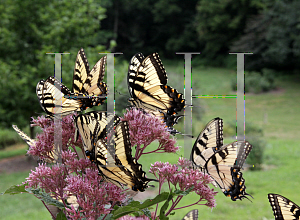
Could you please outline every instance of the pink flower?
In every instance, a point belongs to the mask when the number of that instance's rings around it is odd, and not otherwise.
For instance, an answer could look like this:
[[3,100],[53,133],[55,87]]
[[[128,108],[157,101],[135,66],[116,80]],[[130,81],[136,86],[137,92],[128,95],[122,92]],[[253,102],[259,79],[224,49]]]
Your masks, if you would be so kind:
[[[79,146],[82,151],[82,145],[81,141],[75,142],[74,137],[75,129],[72,116],[63,117],[62,124],[62,164],[55,164],[49,167],[44,164],[39,164],[35,171],[31,171],[27,180],[24,184],[28,183],[27,187],[40,188],[44,192],[48,193],[57,200],[62,201],[66,208],[64,212],[69,219],[96,219],[102,214],[109,214],[115,204],[123,202],[126,196],[122,189],[110,183],[104,182],[102,176],[98,174],[98,170],[95,164],[88,159],[84,158],[80,158],[76,150],[75,146]],[[53,152],[54,148],[54,134],[55,126],[53,121],[42,116],[32,120],[35,126],[40,126],[42,129],[42,133],[37,135],[37,140],[34,146],[30,147],[29,153],[42,159],[48,162],[55,162],[55,157]],[[69,197],[76,201],[74,204],[67,204]],[[73,148],[73,151],[69,148]]]
[[[124,190],[113,184],[106,182],[98,172],[96,165],[89,160],[83,154],[84,158],[80,157],[77,151],[78,147],[84,152],[81,140],[75,142],[74,138],[75,128],[73,121],[72,114],[63,118],[62,125],[62,152],[61,156],[62,160],[62,164],[55,164],[50,167],[45,164],[41,164],[33,171],[29,175],[25,183],[29,185],[25,187],[39,188],[44,192],[48,193],[57,200],[62,201],[65,207],[64,212],[68,219],[98,219],[101,215],[105,218],[112,210],[115,205],[125,203],[128,199]],[[175,147],[176,140],[169,133],[166,129],[165,123],[155,116],[134,108],[131,108],[124,116],[123,121],[128,121],[131,143],[136,146],[136,156],[137,160],[142,154],[172,152],[176,152],[179,147]],[[185,191],[190,190],[200,196],[199,200],[185,207],[194,205],[205,205],[209,207],[215,207],[215,202],[214,197],[216,193],[206,185],[211,182],[210,177],[197,170],[190,169],[191,165],[189,161],[179,158],[178,164],[174,164],[158,162],[151,166],[150,171],[159,181],[159,193],[161,193],[162,185],[167,182],[170,191],[179,190]],[[37,135],[37,140],[34,146],[31,146],[28,153],[38,157],[47,162],[55,162],[57,156],[54,155],[54,135],[55,127],[54,122],[42,116],[32,120],[34,124],[31,126],[40,126],[43,132]],[[165,215],[168,216],[172,210],[180,209],[184,207],[176,207],[183,196],[179,195],[170,201],[170,206]],[[156,139],[159,143],[158,149],[148,152],[144,152],[147,146]],[[133,219],[148,220],[149,218],[145,216],[134,217],[132,216],[123,216],[120,220],[129,220]],[[71,198],[76,201],[71,204],[66,203]],[[153,219],[155,219],[157,210],[151,214]]]
[[[68,183],[64,190],[69,192],[72,194],[77,195],[77,201],[83,212],[85,218],[97,219],[101,214],[109,214],[115,204],[125,199],[125,195],[122,193],[122,189],[110,183],[105,182],[99,183],[101,178],[95,170],[88,169],[84,175],[80,176],[69,176],[66,180]],[[78,214],[76,210],[66,208],[69,213],[70,211],[70,216],[73,220]],[[74,218],[71,217],[74,216]]]
[[73,172],[77,173],[77,174],[82,172],[86,169],[94,167],[94,169],[97,169],[95,165],[88,159],[86,159],[82,158],[78,159],[76,153],[72,152],[69,148],[69,150],[63,151],[62,154],[62,159],[66,167],[67,166],[68,168],[70,173],[74,173]]
[[[176,140],[172,137],[170,137],[170,133],[166,130],[166,126],[164,122],[160,119],[151,114],[148,114],[143,111],[136,108],[132,108],[126,112],[124,115],[123,121],[128,121],[129,125],[130,133],[130,137],[132,146],[137,145],[135,157],[138,160],[142,154],[147,154],[156,152],[157,153],[171,152],[175,152],[180,148],[175,146]],[[151,143],[158,139],[159,145],[157,149],[153,151],[144,153],[145,148]]]
[[[163,183],[167,182],[170,190],[171,190],[171,184],[177,189],[185,191],[192,187],[194,188],[190,192],[194,192],[200,196],[199,200],[195,202],[190,205],[183,207],[175,208],[183,196],[179,196],[175,199],[172,200],[172,204],[170,208],[166,213],[166,217],[172,210],[176,210],[194,205],[205,205],[212,208],[215,207],[215,201],[214,196],[218,193],[208,187],[208,183],[212,182],[212,181],[209,175],[203,173],[198,170],[194,170],[189,168],[189,162],[185,161],[185,159],[179,158],[179,163],[173,165],[167,162],[166,163],[158,162],[152,163],[149,172],[154,174],[159,181],[159,193],[163,184]],[[183,166],[184,166],[180,169],[179,166]]]
[[63,197],[62,189],[67,186],[67,184],[65,180],[68,174],[63,166],[59,165],[53,165],[52,167],[48,167],[44,164],[39,164],[35,171],[31,171],[28,178],[25,178],[28,180],[23,184],[28,183],[28,187],[44,189],[47,193],[48,192],[58,193],[54,195],[55,198],[59,197]]
[[[55,128],[54,121],[48,118],[41,116],[36,119],[32,118],[33,124],[30,126],[40,126],[43,132],[36,136],[37,140],[34,146],[31,146],[29,150],[28,149],[28,154],[39,157],[40,159],[50,163],[54,163],[57,158],[54,145],[54,130]],[[73,122],[72,115],[69,115],[62,118],[62,150],[66,150],[69,147],[75,149],[75,145],[82,148],[82,143],[80,139],[76,142],[74,140],[75,127]]]

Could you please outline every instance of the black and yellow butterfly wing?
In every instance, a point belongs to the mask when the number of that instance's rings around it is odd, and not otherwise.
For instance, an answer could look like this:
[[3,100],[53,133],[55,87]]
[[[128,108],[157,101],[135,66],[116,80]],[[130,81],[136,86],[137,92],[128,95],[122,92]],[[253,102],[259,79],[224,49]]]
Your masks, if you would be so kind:
[[102,82],[105,72],[105,66],[107,57],[105,56],[100,59],[94,66],[91,70],[90,70],[88,61],[85,54],[85,53],[82,47],[78,52],[74,68],[73,83],[72,89],[73,95],[81,95],[90,97],[88,98],[83,98],[82,102],[83,104],[82,108],[85,109],[89,107],[97,106],[103,104],[106,98],[107,92],[107,86],[105,82]]
[[210,121],[200,133],[195,142],[193,146],[191,154],[190,159],[195,167],[202,169],[209,158],[218,150],[223,146],[223,120],[219,118],[214,118],[214,119]]
[[276,194],[268,194],[268,198],[273,211],[274,217],[275,215],[275,220],[299,220],[300,218],[300,207],[296,204],[290,200],[280,195]]
[[177,90],[167,85],[167,75],[162,63],[157,53],[154,53],[145,58],[142,53],[138,53],[132,57],[129,67],[128,72],[128,86],[131,97],[128,101],[138,108],[141,108],[158,116],[163,118],[169,128],[170,127],[177,123],[177,122],[180,117],[175,115],[184,108],[185,104],[182,94],[177,92]]
[[83,142],[86,154],[92,162],[96,163],[100,175],[102,175],[105,180],[119,186],[127,185],[127,186],[136,191],[144,191],[148,183],[151,179],[146,178],[141,166],[132,155],[128,123],[126,122],[121,122],[119,117],[107,112],[90,112],[78,116],[73,120]]
[[152,181],[154,179],[148,179],[145,175],[145,173],[142,169],[142,165],[138,163],[136,159],[132,157],[132,155],[130,139],[128,123],[125,121],[119,122],[115,119],[114,133],[115,135],[114,139],[112,134],[108,133],[106,142],[105,139],[98,139],[95,152],[96,161],[98,168],[100,174],[108,181],[116,185],[121,186],[125,185],[135,191],[144,191],[147,187],[148,182]]
[[198,220],[198,211],[199,210],[195,209],[193,210],[192,210],[186,214],[182,220]]
[[99,136],[104,135],[103,131],[106,131],[106,127],[111,120],[113,120],[114,116],[112,113],[103,112],[99,111],[93,111],[85,114],[81,114],[75,117],[74,118],[74,123],[76,128],[75,137],[75,142],[78,138],[78,133],[80,134],[84,147],[85,152],[88,157],[93,161],[95,160],[94,154],[94,150],[96,145],[96,143],[99,138],[104,138],[105,136],[101,137]]
[[241,159],[242,162],[238,163],[243,164],[251,150],[253,146],[249,142],[239,141],[238,142],[234,142],[225,146],[221,147],[221,149],[217,151],[209,158],[205,164],[204,168],[204,172],[208,173],[214,180],[225,195],[225,196],[230,197],[234,202],[238,199],[247,198],[246,195],[250,195],[245,192],[246,189],[245,181],[240,170],[242,167],[237,166],[237,162],[238,152],[241,152],[240,148],[244,149],[244,155]]
[[35,146],[36,142],[36,140],[32,139],[26,134],[22,131],[15,125],[12,125],[13,128],[18,134],[26,143],[26,145],[27,143],[29,147],[34,146]]
[[[28,135],[19,129],[16,125],[12,125],[13,128],[18,134],[26,143],[30,147],[35,147],[36,145],[36,141],[35,139],[31,139]],[[58,157],[57,153],[56,152],[56,147],[55,149],[53,144],[53,149],[52,151],[47,153],[48,159],[44,161],[48,163],[53,163],[57,161]]]
[[82,103],[82,101],[78,99],[71,99],[65,98],[65,96],[69,96],[71,95],[71,91],[54,77],[50,76],[45,80],[40,80],[36,87],[36,92],[40,105],[45,112],[50,116],[54,116],[55,114],[59,114],[63,116],[66,115],[70,114],[76,111],[81,111]]
[[73,87],[72,92],[65,86],[55,78],[51,76],[44,80],[39,81],[36,87],[36,93],[40,104],[43,110],[51,117],[57,114],[64,116],[72,113],[78,111],[87,110],[85,109],[103,104],[106,98],[107,94],[107,87],[106,83],[102,82],[105,72],[106,56],[102,57],[95,65],[90,71],[89,65],[87,60],[83,48],[78,52],[75,64],[73,80]]

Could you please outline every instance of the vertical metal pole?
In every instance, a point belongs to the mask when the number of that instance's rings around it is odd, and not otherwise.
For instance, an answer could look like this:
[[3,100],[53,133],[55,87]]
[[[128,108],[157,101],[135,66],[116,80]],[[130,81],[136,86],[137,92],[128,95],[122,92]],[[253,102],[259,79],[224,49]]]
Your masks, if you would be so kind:
[[[245,143],[245,83],[244,62],[244,55],[247,54],[254,54],[252,53],[228,53],[231,54],[236,54],[237,56],[237,91],[236,112],[236,140],[239,141],[243,141],[244,143],[241,147],[244,148]],[[244,154],[244,150],[239,151],[239,149],[237,149],[237,164],[239,164],[239,160],[244,160],[244,158],[242,158]]]
[[[117,54],[123,54],[121,53],[107,53],[107,83],[109,91],[108,90],[107,101],[107,112],[115,114],[115,90],[114,92],[115,86],[115,81],[114,62],[114,55]],[[115,136],[113,123],[115,121],[111,121],[107,126],[107,128],[112,128],[112,130],[107,129],[107,134],[112,134],[110,145],[108,143],[107,147],[111,149],[108,150],[107,158],[107,161],[114,161],[115,151],[115,143],[114,138]],[[109,168],[115,166],[115,164],[108,164]],[[110,153],[108,152],[112,152],[112,156]]]
[[[55,152],[52,153],[57,156],[57,163],[62,163],[61,152],[62,154],[62,124],[61,107],[55,107],[54,110],[55,115],[54,120],[54,146]],[[55,68],[54,77],[60,82],[61,82],[62,74],[62,70],[61,55],[64,54],[71,54],[69,53],[46,53],[49,54],[55,54]],[[57,89],[58,90],[54,97],[57,97],[54,102],[55,106],[62,106],[62,99],[63,97],[61,93],[61,89],[60,84],[55,83],[54,85]]]
[[[192,70],[191,64],[192,58],[192,54],[200,54],[200,52],[198,53],[177,52],[176,54],[184,54],[185,63],[184,68],[185,66],[184,73],[185,71],[184,78],[184,96],[186,104],[186,107],[184,111],[184,133],[187,134],[191,134],[192,136],[192,74],[191,76]],[[184,138],[184,157],[186,158],[190,158],[190,153],[192,146],[192,140],[189,136],[185,135]]]

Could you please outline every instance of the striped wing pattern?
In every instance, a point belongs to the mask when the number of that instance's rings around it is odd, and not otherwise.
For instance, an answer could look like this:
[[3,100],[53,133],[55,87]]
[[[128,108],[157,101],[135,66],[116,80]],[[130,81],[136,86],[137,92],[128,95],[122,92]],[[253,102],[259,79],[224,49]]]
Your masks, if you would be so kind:
[[219,118],[215,118],[210,121],[200,133],[193,146],[190,158],[193,164],[194,168],[200,169],[202,171],[209,174],[214,181],[211,183],[215,186],[218,186],[227,197],[231,197],[233,201],[244,198],[248,195],[245,191],[246,190],[245,181],[242,175],[241,169],[246,159],[252,148],[252,146],[249,142],[239,141],[223,146],[223,120]]
[[192,210],[186,214],[182,220],[198,220],[198,211],[199,210],[195,209],[193,210]]
[[[84,146],[86,154],[92,162],[96,163],[100,175],[102,175],[104,179],[112,183],[121,187],[126,185],[135,191],[144,191],[148,183],[151,179],[146,178],[145,173],[142,169],[142,165],[138,163],[136,159],[132,157],[132,155],[130,139],[128,123],[125,121],[121,122],[119,117],[107,112],[90,112],[85,114],[75,117],[74,121],[78,132],[81,136]],[[79,137],[77,136],[75,140]]]
[[300,218],[300,207],[296,204],[290,200],[280,195],[276,194],[268,194],[268,198],[273,211],[274,217],[275,215],[275,220],[299,220]]
[[81,48],[78,53],[75,64],[73,80],[73,87],[72,92],[64,85],[55,78],[51,76],[44,80],[39,81],[36,87],[36,93],[40,104],[43,110],[52,118],[55,114],[64,116],[73,113],[73,112],[87,110],[85,109],[103,104],[106,99],[107,93],[107,87],[106,83],[102,82],[105,72],[106,56],[102,57],[95,65],[90,71],[89,65],[83,49]]
[[[215,152],[207,161],[203,170],[208,173],[214,180],[225,195],[225,196],[230,197],[235,202],[237,199],[248,198],[245,196],[250,195],[245,192],[246,189],[245,181],[240,170],[243,167],[238,167],[236,164],[237,156],[237,152],[240,146],[244,144],[243,140],[242,141],[234,142],[225,146],[221,147],[221,149]],[[245,160],[252,148],[252,145],[248,142],[244,145],[248,147],[244,148],[247,153],[245,153]]]
[[74,69],[72,92],[73,92],[73,95],[78,95],[93,96],[87,99],[84,99],[83,104],[83,108],[87,108],[89,107],[101,105],[105,101],[107,93],[107,87],[106,83],[102,82],[105,72],[105,66],[107,58],[106,56],[102,57],[94,66],[91,70],[90,70],[88,61],[85,54],[84,50],[81,48],[78,53],[77,56]]
[[113,115],[112,113],[103,112],[99,111],[94,111],[79,115],[75,117],[74,116],[74,121],[76,129],[75,136],[75,140],[79,139],[77,138],[79,133],[83,142],[85,152],[88,157],[93,161],[95,160],[94,153],[93,154],[96,144],[96,143],[103,131],[105,131],[107,126],[108,122],[112,120],[114,116]]
[[168,127],[172,127],[178,120],[181,116],[175,115],[184,108],[185,104],[182,94],[177,92],[177,90],[167,85],[167,75],[162,63],[157,53],[154,53],[145,58],[142,53],[137,53],[131,60],[128,71],[128,86],[131,97],[129,100],[129,102],[138,108],[141,108],[148,112],[152,113],[157,116],[163,118],[166,123]]
[[26,143],[26,145],[27,143],[29,147],[34,146],[35,146],[36,142],[35,144],[36,140],[31,139],[29,136],[19,129],[16,125],[12,125],[13,128],[18,134]]
[[102,139],[97,140],[96,161],[99,172],[106,180],[115,184],[119,186],[126,185],[135,191],[144,191],[148,184],[152,179],[146,178],[145,173],[142,169],[142,165],[138,163],[136,159],[132,157],[131,146],[129,132],[128,123],[125,121],[119,123],[115,126],[114,149],[115,151],[113,156],[111,150],[108,149],[108,145],[111,145],[113,136],[109,134],[107,138],[107,143]]
[[207,160],[218,150],[223,146],[223,120],[219,118],[215,118],[209,122],[206,126],[200,133],[195,142],[191,153],[191,160],[195,166],[201,169],[203,168]]
[[[55,114],[59,114],[63,116],[66,115],[70,114],[76,111],[80,111],[82,106],[82,104],[81,100],[71,99],[65,98],[65,96],[67,96],[71,95],[71,93],[69,89],[61,83],[55,78],[51,76],[44,80],[40,80],[36,88],[36,92],[40,105],[45,112],[50,116],[54,116]],[[57,104],[56,100],[60,100]]]
[[[18,134],[26,143],[30,147],[35,147],[36,143],[36,141],[35,139],[31,139],[29,136],[19,129],[16,125],[12,125],[13,128]],[[45,160],[45,162],[49,163],[53,163],[57,161],[58,157],[57,152],[56,154],[56,150],[53,146],[53,150],[50,152],[48,152],[47,157],[48,155],[50,159]]]

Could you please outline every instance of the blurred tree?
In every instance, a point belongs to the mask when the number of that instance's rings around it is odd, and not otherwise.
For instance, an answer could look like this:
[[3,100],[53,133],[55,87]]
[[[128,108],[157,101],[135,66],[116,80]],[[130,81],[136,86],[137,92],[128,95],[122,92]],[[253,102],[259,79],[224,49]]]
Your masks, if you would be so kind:
[[248,21],[244,35],[231,46],[232,50],[237,51],[251,51],[255,54],[246,58],[246,67],[250,70],[262,71],[263,68],[270,68],[278,70],[287,70],[292,73],[294,72],[290,70],[299,70],[300,66],[299,62],[300,56],[300,1],[294,0],[274,1],[274,4],[269,4],[269,7],[259,15],[255,16]]
[[114,51],[123,52],[126,59],[129,60],[136,52],[141,52],[146,56],[153,52],[157,52],[161,55],[167,57],[176,57],[175,52],[184,51],[199,51],[200,48],[197,40],[196,33],[193,23],[196,10],[197,1],[165,0],[152,1],[148,0],[141,1],[137,0],[112,0],[113,4],[107,7],[107,18],[101,22],[102,26],[105,30],[110,30],[113,26],[114,35],[109,37],[117,42],[117,46]]
[[242,35],[248,18],[252,15],[257,14],[265,5],[264,1],[258,0],[228,0],[224,1],[220,0],[215,1],[205,0],[199,0],[197,7],[197,13],[195,19],[195,24],[199,41],[205,46],[201,54],[207,59],[210,64],[217,65],[224,65],[224,56],[228,54],[230,45]]
[[[0,51],[1,75],[0,86],[1,90],[0,97],[1,102],[0,111],[0,126],[5,127],[10,127],[12,123],[16,123],[21,127],[28,125],[28,121],[35,112],[42,112],[37,100],[35,89],[37,82],[41,79],[53,74],[54,55],[46,55],[46,52],[70,52],[76,56],[78,50],[82,47],[93,47],[99,51],[104,50],[104,48],[98,45],[98,37],[104,34],[100,30],[100,20],[105,19],[105,9],[96,1],[90,0],[83,2],[77,1],[71,2],[66,0],[54,1],[27,1],[19,0],[13,1],[7,0],[3,0],[0,6],[1,12],[0,16],[2,24],[0,34]],[[74,58],[72,64],[74,69]]]

